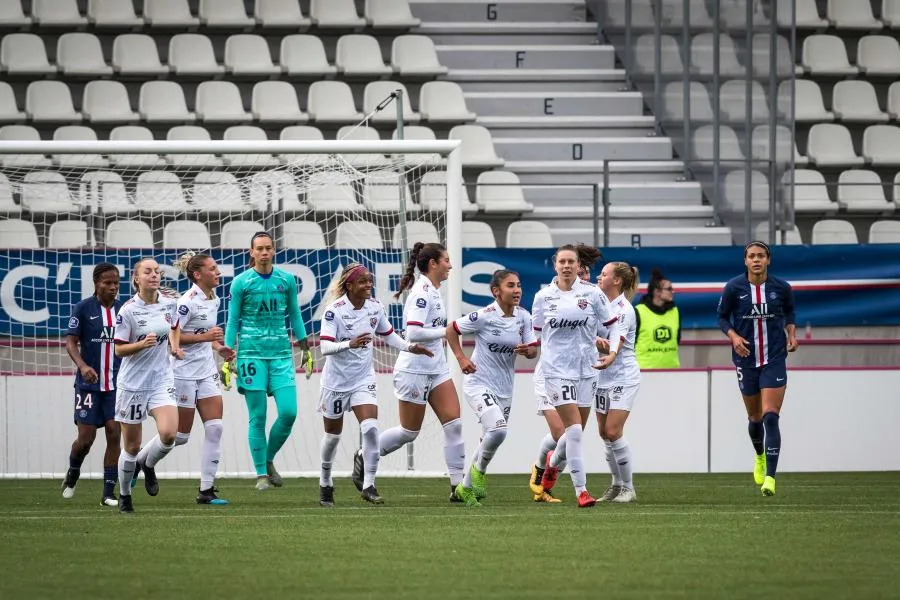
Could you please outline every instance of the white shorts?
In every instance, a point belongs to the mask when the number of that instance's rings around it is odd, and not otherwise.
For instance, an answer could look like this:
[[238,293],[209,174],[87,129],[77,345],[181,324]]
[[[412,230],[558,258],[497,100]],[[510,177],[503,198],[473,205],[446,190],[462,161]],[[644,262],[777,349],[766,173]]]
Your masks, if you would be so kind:
[[546,378],[545,384],[548,400],[551,406],[555,407],[566,404],[575,404],[580,408],[591,407],[594,403],[597,381],[596,377],[580,379],[568,379]]
[[219,386],[219,373],[213,375],[199,380],[187,379],[175,379],[175,393],[178,408],[195,408],[197,400],[223,395]]
[[484,386],[477,385],[464,385],[464,394],[467,402],[477,417],[484,431],[505,426],[509,420],[512,398],[499,397],[492,391]]
[[377,405],[377,390],[375,382],[370,382],[348,391],[336,391],[322,388],[317,412],[329,419],[341,419],[344,413],[349,412],[353,407],[366,404]]
[[622,410],[631,412],[636,397],[639,389],[639,383],[634,385],[616,386],[598,389],[596,394],[595,405],[594,405],[596,412],[603,414],[607,414],[608,410]]
[[151,390],[133,391],[119,388],[116,393],[116,404],[115,421],[130,424],[142,423],[147,417],[150,411],[162,406],[176,406],[175,389],[169,385]]
[[452,378],[448,370],[439,374],[423,374],[398,371],[394,372],[394,393],[397,399],[418,404],[426,404],[430,391]]

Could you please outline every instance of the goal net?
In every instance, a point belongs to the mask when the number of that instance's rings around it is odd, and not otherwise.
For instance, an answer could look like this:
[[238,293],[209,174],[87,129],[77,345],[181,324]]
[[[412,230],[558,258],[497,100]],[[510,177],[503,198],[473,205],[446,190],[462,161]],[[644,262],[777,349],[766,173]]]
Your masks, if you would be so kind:
[[[209,252],[222,271],[220,326],[224,326],[231,279],[247,268],[250,237],[259,230],[271,232],[276,245],[276,265],[297,276],[301,310],[313,345],[317,345],[321,306],[328,285],[348,261],[362,261],[375,276],[374,296],[383,302],[396,329],[401,330],[402,302],[393,299],[408,251],[416,241],[439,241],[447,244],[453,263],[461,264],[460,236],[462,179],[456,141],[386,141],[367,139],[367,127],[349,128],[343,140],[233,141],[2,142],[0,151],[0,417],[8,434],[0,447],[0,477],[57,477],[64,473],[74,430],[73,364],[66,354],[65,333],[73,305],[93,294],[92,267],[104,261],[119,265],[121,277],[120,299],[129,298],[131,267],[141,256],[153,256],[164,268],[164,284],[184,293],[191,286],[171,265],[183,251]],[[319,372],[325,361],[316,348],[316,374],[308,381],[298,372],[298,416],[293,434],[275,463],[284,473],[309,474],[318,471],[322,423],[318,412]],[[225,431],[220,476],[253,474],[247,442],[247,412],[243,399],[233,390],[225,393]],[[426,424],[411,456],[402,450],[382,460],[381,473],[439,472],[444,468],[440,430]],[[399,423],[390,380],[395,351],[379,344],[376,348],[381,429]],[[175,451],[159,466],[161,476],[196,476],[203,430],[197,417],[190,444]],[[349,414],[334,472],[348,471],[359,439],[356,420]],[[449,316],[461,313],[461,283],[458,276],[443,287]],[[86,477],[100,475],[104,441],[100,435],[82,470]],[[145,424],[145,440],[155,433],[155,424]],[[269,424],[275,419],[275,408],[270,399]]]

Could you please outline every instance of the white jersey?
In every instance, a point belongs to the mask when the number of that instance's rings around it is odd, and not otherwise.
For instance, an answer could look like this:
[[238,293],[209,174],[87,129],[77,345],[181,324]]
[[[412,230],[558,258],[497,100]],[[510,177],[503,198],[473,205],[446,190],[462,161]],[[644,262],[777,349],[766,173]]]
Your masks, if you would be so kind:
[[[404,306],[403,315],[403,323],[409,339],[408,330],[410,326],[417,326],[427,329],[445,329],[447,325],[447,318],[442,297],[440,293],[426,276],[420,275],[410,290]],[[443,345],[444,341],[442,338],[419,344],[434,353],[434,358],[423,355],[417,355],[406,352],[400,353],[395,364],[395,370],[412,373],[425,374],[440,374],[449,370]]]
[[[374,299],[367,299],[362,308],[357,310],[347,298],[343,296],[326,307],[321,321],[320,339],[339,343],[350,340],[362,334],[390,335],[394,330],[381,303]],[[370,343],[367,347],[351,348],[338,353],[326,356],[321,381],[321,388],[337,392],[347,392],[375,382],[373,359],[374,344]]]
[[163,387],[173,387],[174,379],[169,350],[168,339],[171,330],[177,328],[177,305],[176,300],[159,295],[157,303],[147,304],[136,294],[124,304],[117,317],[114,337],[116,342],[133,343],[142,340],[151,332],[157,335],[157,346],[144,349],[123,358],[117,379],[117,388],[133,391],[153,390]]
[[[210,300],[196,284],[178,300],[177,309],[177,325],[184,332],[194,334],[203,334],[216,325],[220,300],[216,295]],[[193,380],[199,380],[214,376],[218,372],[211,344],[206,342],[182,345],[185,356],[183,360],[174,360],[174,374],[176,379]]]
[[540,290],[535,296],[533,307],[533,322],[535,330],[540,332],[542,349],[541,372],[544,378],[567,379],[573,380],[596,377],[597,371],[592,368],[597,356],[595,341],[600,324],[609,325],[615,323],[616,317],[610,312],[607,298],[596,286],[577,280],[570,291],[561,291],[554,282]]
[[[640,370],[635,353],[635,343],[637,324],[635,310],[623,294],[610,302],[610,307],[613,313],[617,316],[620,328],[620,342],[616,360],[606,369],[599,372],[598,387],[603,388],[622,385],[626,386],[640,384]],[[608,337],[609,333],[607,328],[602,327],[601,337]]]
[[471,358],[476,366],[476,372],[465,376],[465,385],[477,384],[490,390],[500,398],[512,398],[515,359],[514,348],[520,344],[537,345],[530,314],[522,307],[515,307],[512,316],[506,318],[498,304],[494,302],[488,306],[456,320],[453,324],[458,333],[475,333],[475,349]]

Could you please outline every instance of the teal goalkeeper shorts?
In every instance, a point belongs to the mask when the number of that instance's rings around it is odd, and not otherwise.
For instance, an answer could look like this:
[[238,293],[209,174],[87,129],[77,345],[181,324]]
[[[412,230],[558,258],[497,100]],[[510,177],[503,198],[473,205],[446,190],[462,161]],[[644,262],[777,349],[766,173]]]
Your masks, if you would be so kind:
[[243,394],[248,391],[264,391],[271,396],[277,390],[289,387],[295,387],[295,366],[292,358],[267,359],[257,358],[242,358],[238,357],[235,364],[235,369],[238,391]]

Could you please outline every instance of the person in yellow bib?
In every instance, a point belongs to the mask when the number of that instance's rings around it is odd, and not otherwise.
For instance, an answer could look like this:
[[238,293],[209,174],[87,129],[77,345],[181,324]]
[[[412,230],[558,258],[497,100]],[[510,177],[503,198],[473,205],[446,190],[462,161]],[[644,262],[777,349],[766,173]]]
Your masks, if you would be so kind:
[[648,291],[635,308],[637,325],[635,349],[637,360],[641,370],[648,369],[679,368],[680,364],[678,351],[681,340],[681,320],[679,311],[673,300],[673,286],[671,281],[665,278],[660,269],[654,269],[648,284]]

